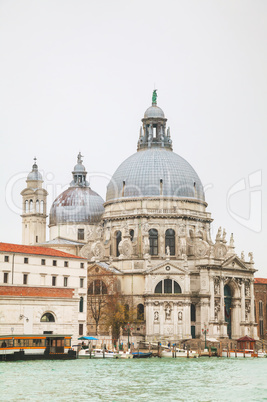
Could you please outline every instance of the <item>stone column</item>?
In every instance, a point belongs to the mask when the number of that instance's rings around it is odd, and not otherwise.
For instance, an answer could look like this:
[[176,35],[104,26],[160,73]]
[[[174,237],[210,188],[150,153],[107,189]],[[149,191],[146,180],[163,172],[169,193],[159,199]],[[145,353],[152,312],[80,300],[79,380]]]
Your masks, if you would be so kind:
[[254,323],[255,322],[254,305],[254,285],[252,280],[250,284],[250,288],[251,304],[250,321]]
[[164,323],[165,319],[164,304],[163,302],[160,302],[159,307],[159,320],[160,328],[159,333],[160,331],[160,336],[164,335]]
[[210,296],[211,294],[210,303],[210,318],[213,322],[215,320],[214,309],[215,305],[214,300],[214,279],[215,278],[211,277],[210,284]]
[[184,305],[183,314],[184,331],[183,334],[185,337],[190,338],[191,336],[191,323],[190,310],[191,304],[188,300]]
[[178,321],[178,309],[177,302],[174,302],[173,305],[173,325],[174,329],[173,334],[174,332],[174,337],[175,337],[179,334]]
[[241,322],[245,322],[245,286],[244,281],[242,281],[241,288]]
[[145,304],[145,309],[146,309],[145,313],[146,319],[146,334],[147,336],[151,336],[153,333],[153,315],[152,306],[150,301],[147,301]]
[[224,282],[221,278],[220,285],[220,302],[221,300],[220,311],[218,317],[218,318],[224,322],[225,321],[224,312]]

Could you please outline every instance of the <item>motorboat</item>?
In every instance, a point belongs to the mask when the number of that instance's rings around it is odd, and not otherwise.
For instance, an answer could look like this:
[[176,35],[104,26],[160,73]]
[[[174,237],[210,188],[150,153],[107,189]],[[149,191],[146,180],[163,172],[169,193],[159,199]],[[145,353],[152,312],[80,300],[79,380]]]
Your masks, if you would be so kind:
[[94,348],[93,353],[94,358],[113,358],[115,354],[117,353],[109,350],[99,349],[95,349]]
[[152,357],[152,352],[134,352],[132,353],[133,357],[134,358],[148,358]]
[[223,349],[222,352],[222,357],[228,357],[232,358],[239,357],[246,358],[259,357],[263,357],[265,356],[258,355],[260,354],[251,349],[247,349],[239,350],[241,349],[233,350],[229,350]]
[[134,357],[132,353],[130,351],[122,352],[124,351],[120,351],[114,355],[114,358],[119,359],[132,359]]
[[161,355],[161,357],[176,358],[181,358],[179,357],[188,358],[186,357],[193,358],[198,358],[199,356],[199,354],[195,351],[192,350],[188,351],[184,349],[181,349],[177,348],[173,350],[172,349],[168,349],[162,350]]

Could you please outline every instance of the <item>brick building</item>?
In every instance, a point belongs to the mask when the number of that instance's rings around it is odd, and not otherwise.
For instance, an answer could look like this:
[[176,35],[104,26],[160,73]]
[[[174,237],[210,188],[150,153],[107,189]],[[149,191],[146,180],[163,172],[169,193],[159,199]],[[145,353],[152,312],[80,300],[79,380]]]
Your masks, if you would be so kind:
[[255,319],[258,325],[258,335],[260,339],[264,339],[267,340],[267,278],[255,278],[254,283],[255,306]]

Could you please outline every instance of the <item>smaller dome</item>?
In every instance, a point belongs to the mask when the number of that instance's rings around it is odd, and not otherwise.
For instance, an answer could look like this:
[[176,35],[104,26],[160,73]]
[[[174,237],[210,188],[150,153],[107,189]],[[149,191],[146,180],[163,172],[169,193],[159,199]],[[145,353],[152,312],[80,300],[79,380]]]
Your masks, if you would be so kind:
[[52,205],[50,212],[50,225],[55,225],[67,223],[68,224],[92,224],[100,222],[104,209],[103,205],[104,201],[102,197],[88,187],[70,187],[56,198]]
[[74,168],[74,172],[85,172],[85,168],[84,165],[83,165],[80,163],[79,163],[75,165]]
[[38,167],[36,163],[36,158],[34,158],[35,161],[32,167],[32,171],[28,174],[27,179],[27,181],[42,181],[43,179],[41,174],[38,170]]
[[153,104],[145,111],[144,118],[165,118],[165,116],[163,110],[159,107]]

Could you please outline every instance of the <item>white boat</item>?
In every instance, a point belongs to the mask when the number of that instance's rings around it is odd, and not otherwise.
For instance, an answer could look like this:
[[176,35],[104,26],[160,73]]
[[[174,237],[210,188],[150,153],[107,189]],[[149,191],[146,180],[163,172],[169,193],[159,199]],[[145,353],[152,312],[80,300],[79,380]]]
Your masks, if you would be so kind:
[[[174,351],[170,349],[164,350],[162,350],[161,355],[161,357],[175,358],[181,358],[179,357],[187,358],[187,350],[183,349],[180,349],[176,348],[176,352],[174,349]],[[188,357],[191,358],[198,358],[199,356],[199,354],[195,351],[189,351]]]
[[113,358],[116,353],[117,352],[113,353],[115,352],[108,350],[104,350],[103,352],[103,349],[94,349],[93,354],[94,358]]
[[133,357],[132,353],[130,351],[122,352],[124,351],[120,351],[114,355],[114,358],[119,359],[132,359]]
[[228,357],[233,358],[237,357],[246,358],[259,357],[257,352],[254,352],[256,351],[250,349],[238,350],[228,350],[228,352],[226,349],[222,350],[222,357]]
[[115,357],[116,354],[117,353],[109,350],[105,350],[105,352],[103,352],[103,349],[92,349],[91,352],[91,357],[90,354],[90,349],[88,348],[86,349],[81,349],[78,354],[78,358],[84,359],[89,358],[111,358]]

